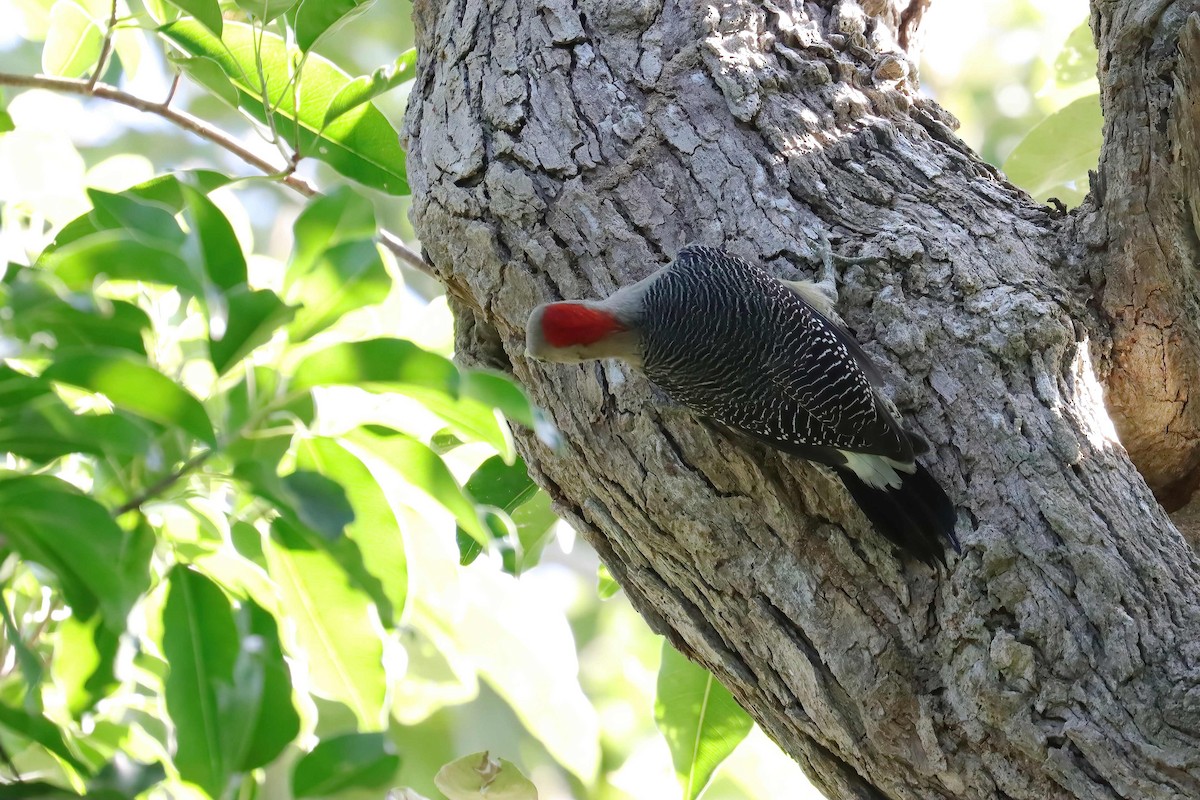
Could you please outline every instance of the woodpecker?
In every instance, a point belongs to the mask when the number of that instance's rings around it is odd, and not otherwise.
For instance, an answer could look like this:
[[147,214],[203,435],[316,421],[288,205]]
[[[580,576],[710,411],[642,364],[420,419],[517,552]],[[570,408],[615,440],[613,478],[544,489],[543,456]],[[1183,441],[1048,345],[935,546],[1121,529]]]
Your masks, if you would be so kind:
[[955,533],[956,511],[940,485],[914,457],[928,450],[924,440],[906,429],[877,391],[881,376],[853,335],[831,320],[833,304],[810,282],[783,282],[756,265],[716,248],[689,245],[668,266],[602,300],[545,303],[531,313],[527,327],[527,354],[548,362],[577,363],[593,359],[620,358],[641,371],[674,400],[732,429],[777,449],[832,468],[879,533],[926,564],[945,561],[943,538],[961,552]]

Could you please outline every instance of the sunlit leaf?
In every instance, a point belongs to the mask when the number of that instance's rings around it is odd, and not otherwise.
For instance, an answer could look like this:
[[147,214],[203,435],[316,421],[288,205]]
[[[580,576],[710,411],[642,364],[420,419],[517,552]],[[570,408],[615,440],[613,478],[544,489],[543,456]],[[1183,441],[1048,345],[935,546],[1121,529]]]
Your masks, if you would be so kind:
[[597,593],[602,600],[609,599],[617,594],[621,588],[619,584],[614,578],[606,565],[600,564],[598,568],[598,582]]
[[322,36],[331,31],[368,7],[373,0],[302,0],[291,17],[296,32],[297,42],[302,50],[310,50]]
[[42,715],[32,713],[0,703],[0,725],[24,737],[41,745],[64,761],[79,773],[87,774],[91,771],[72,751],[68,746],[59,727]]
[[147,365],[134,360],[119,351],[103,351],[99,349],[66,356],[56,361],[42,373],[43,379],[62,382],[104,395],[116,405],[160,424],[179,428],[206,444],[215,445],[216,440],[211,423],[202,405],[178,384]]
[[217,0],[168,0],[174,5],[197,20],[216,36],[221,36],[223,29],[223,17]]
[[292,792],[297,797],[320,797],[355,788],[374,789],[389,784],[399,765],[400,759],[388,738],[383,733],[351,733],[322,740],[295,764],[292,779]]
[[415,77],[417,54],[416,49],[410,49],[401,54],[392,65],[378,68],[371,75],[356,77],[336,94],[325,114],[323,127],[353,109]]
[[427,389],[453,397],[457,395],[460,378],[457,367],[448,359],[425,350],[406,340],[383,338],[336,344],[308,355],[295,369],[292,385],[297,388],[333,385],[349,385],[408,394],[417,389]]
[[[251,25],[226,22],[222,39],[218,38],[193,20],[186,19],[164,25],[160,32],[191,56],[206,56],[216,61],[240,93],[239,106],[265,124],[269,116],[262,99],[267,97],[273,114],[297,123],[277,127],[298,137],[296,144],[302,155],[318,158],[352,179],[394,195],[409,194],[398,134],[385,116],[371,104],[362,104],[323,127],[325,113],[334,97],[352,79],[330,61],[309,53],[298,81],[292,79],[292,55],[283,39],[272,33],[256,32]],[[259,61],[267,84],[264,89],[259,80]],[[340,3],[320,0],[319,6],[335,6]]]
[[344,536],[346,526],[355,520],[355,515],[343,488],[338,482],[316,472],[301,469],[284,476],[278,476],[270,465],[260,462],[240,463],[235,470],[235,475],[248,482],[255,493],[271,502],[277,509],[297,523],[310,529],[329,542]]
[[390,628],[403,609],[407,595],[408,573],[402,531],[387,497],[366,465],[355,455],[331,439],[312,438],[304,441],[297,451],[297,466],[302,469],[314,470],[336,481],[345,489],[354,513],[354,520],[346,529],[347,535],[358,544],[366,570],[376,577],[383,593],[383,597],[375,597],[383,625]]
[[91,708],[118,684],[114,669],[120,635],[103,625],[98,617],[86,622],[73,616],[60,623],[57,632],[54,657],[50,663],[51,673],[55,684],[64,695],[69,710],[76,716]]
[[49,394],[18,406],[0,416],[0,452],[8,452],[36,462],[44,463],[71,453],[84,453],[100,456],[134,456],[144,454],[152,442],[149,433],[132,420],[120,414],[75,414],[57,395]]
[[289,301],[297,306],[296,318],[289,327],[289,338],[295,342],[302,341],[334,324],[346,313],[357,308],[382,302],[390,291],[392,283],[375,242],[370,240],[358,240],[339,244],[326,249],[307,273],[293,282],[287,295]]
[[15,124],[11,116],[8,111],[0,107],[0,134],[6,133],[15,130]]
[[1098,55],[1089,21],[1085,18],[1082,23],[1071,31],[1054,62],[1055,81],[1060,88],[1096,80]]
[[393,430],[372,426],[370,430],[358,430],[349,435],[348,439],[382,458],[408,483],[442,506],[453,515],[461,528],[485,549],[492,537],[481,520],[473,501],[464,491],[440,457],[425,444]]
[[294,316],[296,309],[283,303],[275,293],[269,290],[251,290],[243,284],[225,293],[224,297],[227,304],[227,318],[223,333],[218,339],[210,329],[209,340],[209,351],[214,366],[219,374],[223,374],[257,348],[270,340],[274,332]]
[[238,91],[219,64],[213,59],[202,56],[181,56],[170,54],[169,60],[197,83],[209,90],[215,96],[233,108],[238,107],[240,97]]
[[80,346],[97,346],[116,347],[145,355],[143,332],[151,326],[149,316],[134,304],[123,301],[102,299],[91,293],[75,293],[62,297],[47,284],[45,271],[32,268],[12,268],[0,284],[0,307],[11,309],[11,315],[0,319],[0,328],[16,339],[49,348]]
[[167,710],[174,725],[176,746],[173,761],[181,776],[205,789],[210,796],[219,797],[230,773],[234,769],[224,737],[231,733],[224,729],[225,716],[220,703],[219,692],[232,686],[239,641],[229,600],[217,586],[201,574],[181,565],[174,567],[168,577],[169,590],[163,613],[163,653],[170,667],[164,690]]
[[1088,171],[1097,167],[1102,140],[1102,119],[1098,95],[1093,94],[1078,99],[1046,118],[1030,131],[1013,151],[1004,164],[1003,170],[1012,181],[1041,201],[1055,195],[1069,206],[1079,205],[1089,189]]
[[44,672],[43,666],[38,656],[31,650],[15,620],[6,598],[0,592],[0,616],[2,616],[6,644],[11,647],[15,653],[17,664],[25,681],[27,692],[33,693],[39,690]]
[[200,265],[210,281],[218,287],[225,290],[245,284],[247,279],[246,261],[232,226],[224,214],[204,193],[186,184],[181,184],[180,188],[184,199],[184,218],[191,227],[182,252],[189,263]]
[[285,280],[285,289],[312,269],[318,258],[327,248],[354,241],[374,240],[377,230],[374,208],[370,201],[360,193],[346,185],[311,200],[297,218],[293,228],[293,250]]
[[[495,456],[484,461],[467,482],[465,489],[476,502],[494,507],[502,512],[511,527],[514,551],[512,568],[507,570],[515,574],[535,564],[546,535],[556,519],[549,507],[548,498],[538,504],[539,489],[529,477],[525,463],[518,458],[512,465],[506,464],[502,457]],[[458,535],[461,564],[470,564],[481,550],[477,542],[460,528]],[[493,534],[501,532],[493,528]]]
[[341,702],[352,710],[365,730],[379,730],[383,724],[387,679],[384,669],[381,631],[371,622],[370,598],[347,582],[345,573],[329,554],[309,544],[282,520],[276,520],[272,530],[272,539],[265,551],[271,576],[279,587],[283,606],[294,625],[297,639],[307,659],[312,690],[322,696]]
[[510,761],[491,757],[487,751],[462,757],[444,766],[435,777],[437,788],[450,800],[537,800],[538,794],[535,785]]
[[99,279],[142,281],[176,287],[194,296],[203,295],[201,283],[185,262],[176,252],[142,242],[129,233],[119,230],[106,230],[82,238],[48,252],[41,259],[43,265],[56,273],[69,288],[77,290],[90,289]]
[[244,629],[243,642],[252,641],[255,647],[242,647],[235,665],[235,689],[248,682],[247,673],[257,676],[261,687],[252,723],[245,726],[244,744],[239,750],[237,769],[244,771],[266,765],[275,759],[300,732],[300,718],[293,703],[291,673],[284,659],[276,619],[252,601],[245,601],[238,613],[239,625]]
[[185,234],[171,211],[160,204],[128,192],[116,194],[89,188],[88,196],[93,205],[92,216],[98,230],[120,229],[149,245],[171,250],[178,248],[184,242]]
[[297,4],[300,0],[236,0],[237,5],[253,18],[263,22],[269,22],[288,11]]
[[715,771],[745,737],[753,726],[753,721],[728,692],[708,671],[688,660],[664,641],[655,702],[655,719],[670,749],[677,776],[684,789],[684,800],[694,800],[701,795]]
[[149,584],[149,561],[154,539],[141,527],[128,532],[117,525],[104,507],[62,480],[46,476],[19,476],[0,480],[0,534],[24,559],[41,564],[57,576],[67,602],[80,619],[88,619],[98,608],[110,629],[122,631],[131,607]]
[[72,2],[56,2],[50,10],[49,26],[42,54],[42,71],[48,75],[67,78],[78,78],[88,73],[97,64],[103,44],[104,35],[102,30],[83,8]]
[[464,374],[461,386],[461,393],[499,410],[509,419],[530,428],[534,428],[534,410],[523,390],[509,378],[493,372],[478,370],[470,370]]

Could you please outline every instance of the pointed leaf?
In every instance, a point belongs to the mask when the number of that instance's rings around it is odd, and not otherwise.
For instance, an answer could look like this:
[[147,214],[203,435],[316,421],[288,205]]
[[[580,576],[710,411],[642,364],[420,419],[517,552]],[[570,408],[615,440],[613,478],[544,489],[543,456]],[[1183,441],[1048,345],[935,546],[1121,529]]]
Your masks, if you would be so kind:
[[186,184],[181,184],[180,188],[184,199],[184,217],[190,228],[183,251],[187,262],[200,265],[209,280],[219,288],[226,290],[246,283],[247,277],[246,261],[231,223],[221,210],[202,192]]
[[56,273],[68,288],[76,290],[90,290],[99,279],[141,281],[176,287],[193,296],[203,295],[201,283],[185,262],[174,252],[139,241],[131,234],[121,230],[106,230],[84,237],[45,253],[40,260],[42,265]]
[[373,0],[302,0],[293,16],[293,26],[296,32],[297,42],[302,50],[310,50],[322,36],[331,31],[368,7]]
[[371,75],[357,77],[339,91],[335,96],[326,112],[323,122],[323,127],[353,109],[415,77],[417,54],[415,48],[406,51],[399,56],[393,64],[376,69]]
[[181,429],[197,439],[210,445],[216,445],[216,440],[211,423],[202,405],[181,386],[144,363],[140,363],[122,352],[96,350],[66,356],[52,364],[42,375],[42,379],[62,382],[105,395],[113,404],[160,424]]
[[49,25],[42,53],[42,71],[49,75],[67,78],[78,78],[88,73],[97,64],[103,44],[104,33],[83,8],[73,2],[57,2],[50,8]]
[[238,7],[242,9],[251,17],[261,22],[269,22],[292,9],[300,0],[236,0]]
[[658,678],[655,716],[657,724],[668,744],[677,775],[684,789],[684,800],[694,800],[703,792],[715,771],[751,730],[753,722],[727,691],[708,671],[688,660],[664,641]]
[[406,602],[408,573],[403,539],[396,515],[372,473],[358,457],[331,439],[311,438],[302,443],[297,452],[297,467],[315,470],[344,486],[353,509],[354,521],[346,528],[347,535],[358,544],[365,568],[377,578],[383,596],[372,595],[379,609],[381,620],[386,628],[391,628]]
[[307,659],[311,688],[319,695],[341,702],[353,711],[364,730],[377,730],[383,725],[387,680],[383,665],[382,632],[371,622],[370,598],[346,581],[345,573],[328,553],[313,547],[283,519],[277,519],[272,527],[272,539],[265,551],[270,574],[278,586],[283,606],[295,626],[297,640]]
[[311,200],[297,218],[293,228],[294,243],[292,256],[285,278],[285,292],[296,280],[310,271],[318,258],[327,248],[354,241],[374,240],[377,230],[374,207],[368,199],[347,185]]
[[283,303],[275,293],[269,290],[252,290],[243,285],[228,291],[225,295],[228,316],[222,336],[216,339],[210,330],[209,343],[210,357],[219,375],[223,374],[257,348],[270,340],[274,332],[294,316],[295,309]]
[[199,573],[180,565],[173,568],[168,577],[169,590],[163,613],[163,652],[170,669],[165,682],[164,692],[167,710],[174,725],[176,745],[173,762],[182,777],[202,787],[212,797],[219,797],[235,765],[230,762],[224,737],[230,733],[224,729],[219,693],[233,685],[239,641],[229,600],[215,584]]
[[334,245],[323,252],[307,273],[293,282],[287,297],[297,308],[294,322],[289,327],[289,338],[294,342],[300,342],[331,326],[349,311],[382,302],[391,290],[392,282],[378,250],[378,246],[373,240],[357,240]]
[[1079,205],[1089,188],[1088,171],[1096,168],[1102,143],[1102,118],[1098,94],[1093,94],[1078,99],[1049,116],[1032,129],[1013,151],[1003,165],[1003,170],[1012,181],[1041,201],[1055,195],[1071,206]]
[[264,766],[275,759],[300,732],[300,717],[293,703],[291,673],[284,659],[277,623],[274,617],[252,601],[245,601],[239,612],[239,619],[249,635],[242,641],[254,644],[253,648],[244,646],[239,654],[239,661],[251,662],[248,666],[238,665],[234,674],[244,674],[250,669],[262,677],[257,711],[251,725],[246,726],[248,746],[241,753],[235,765],[240,772]]
[[217,0],[168,0],[174,5],[197,20],[210,31],[217,36],[221,36],[223,29],[223,17]]

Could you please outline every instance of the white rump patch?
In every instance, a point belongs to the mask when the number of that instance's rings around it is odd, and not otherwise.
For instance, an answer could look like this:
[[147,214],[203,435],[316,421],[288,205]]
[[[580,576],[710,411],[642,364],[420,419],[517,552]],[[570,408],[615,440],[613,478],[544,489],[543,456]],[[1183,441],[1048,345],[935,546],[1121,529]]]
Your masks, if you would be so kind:
[[838,451],[848,460],[846,465],[864,483],[873,488],[880,489],[899,489],[902,483],[902,479],[898,472],[912,474],[916,470],[915,463],[907,463],[876,455],[867,455],[840,450]]

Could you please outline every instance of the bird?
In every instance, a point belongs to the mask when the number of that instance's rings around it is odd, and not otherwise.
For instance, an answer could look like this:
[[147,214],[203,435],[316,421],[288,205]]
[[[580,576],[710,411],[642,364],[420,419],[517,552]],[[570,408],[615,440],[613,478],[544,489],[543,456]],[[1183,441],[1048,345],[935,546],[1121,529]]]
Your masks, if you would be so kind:
[[833,303],[813,282],[781,280],[757,265],[718,248],[690,244],[669,265],[603,299],[544,303],[531,311],[526,328],[526,354],[536,360],[569,364],[612,358],[623,360],[659,386],[672,400],[739,433],[779,450],[832,469],[876,530],[903,551],[931,566],[946,563],[945,543],[962,552],[955,532],[956,510],[941,486],[916,457],[928,451],[927,442],[902,424],[892,406],[878,393],[883,377],[853,335],[834,320]]

